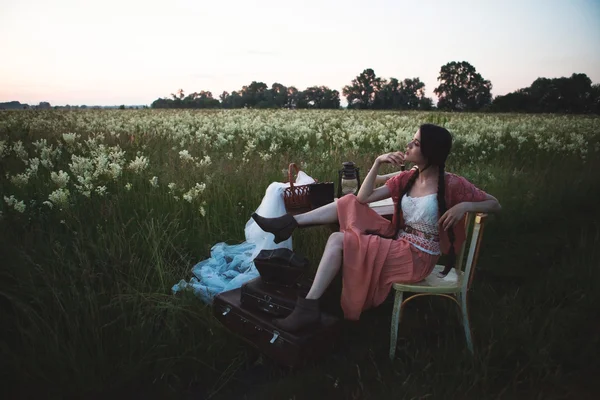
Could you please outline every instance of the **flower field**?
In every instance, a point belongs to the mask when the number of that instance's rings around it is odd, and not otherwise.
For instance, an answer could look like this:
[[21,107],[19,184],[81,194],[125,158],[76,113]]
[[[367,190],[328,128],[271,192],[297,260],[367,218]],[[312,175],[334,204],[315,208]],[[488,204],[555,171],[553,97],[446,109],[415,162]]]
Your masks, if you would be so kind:
[[[83,395],[185,393],[215,398],[240,398],[239,389],[252,398],[305,398],[321,392],[331,398],[407,398],[444,395],[459,398],[512,398],[542,393],[548,398],[577,394],[584,399],[595,383],[584,374],[599,373],[599,338],[598,311],[600,222],[600,118],[588,116],[346,111],[283,111],[90,110],[0,112],[0,302],[2,367],[5,389],[24,395],[39,393]],[[486,230],[471,306],[476,352],[474,360],[466,353],[459,319],[452,308],[439,300],[414,301],[406,313],[407,327],[400,331],[405,338],[395,362],[386,360],[391,309],[388,303],[371,312],[342,339],[342,351],[317,366],[289,373],[260,358],[214,320],[209,309],[191,295],[172,296],[171,285],[190,276],[190,267],[207,256],[215,242],[239,243],[244,240],[244,225],[259,204],[269,183],[287,180],[287,165],[293,161],[318,181],[335,181],[343,161],[355,161],[364,176],[378,154],[402,149],[424,121],[444,125],[455,137],[447,170],[464,176],[499,199],[504,212],[492,218]],[[325,229],[303,229],[294,236],[294,248],[317,264],[328,234]]]

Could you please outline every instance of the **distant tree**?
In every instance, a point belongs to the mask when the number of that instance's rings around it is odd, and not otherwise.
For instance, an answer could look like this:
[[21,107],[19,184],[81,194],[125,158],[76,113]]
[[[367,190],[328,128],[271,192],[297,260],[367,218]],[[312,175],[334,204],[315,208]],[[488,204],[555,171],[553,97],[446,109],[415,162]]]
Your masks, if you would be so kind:
[[413,79],[408,78],[400,83],[400,92],[402,96],[403,104],[406,109],[410,109],[414,110],[419,109],[422,103],[422,99],[425,98],[425,85],[418,77]]
[[460,62],[451,62],[441,67],[439,78],[440,84],[434,91],[438,97],[438,109],[456,111],[475,111],[479,110],[490,103],[492,98],[491,93],[492,84],[481,76],[472,65],[467,62],[464,61]]
[[220,96],[221,102],[221,107],[229,109],[238,108],[244,107],[243,97],[236,91],[234,91],[230,94],[224,91]]
[[325,86],[313,86],[299,93],[298,98],[297,108],[320,109],[336,109],[340,107],[339,91],[335,90],[332,90]]
[[296,87],[292,86],[287,88],[287,101],[284,107],[290,109],[294,109],[298,108],[298,104],[300,100],[300,93]]
[[270,106],[269,97],[269,92],[268,87],[265,83],[261,82],[253,81],[250,85],[242,87],[241,94],[244,106],[251,108],[266,108]]
[[552,78],[538,78],[528,87],[495,98],[488,110],[497,112],[566,113],[600,113],[598,106],[599,99],[598,92],[598,85],[593,85],[589,77],[585,74],[574,73],[570,77]]
[[377,93],[381,90],[383,83],[381,79],[377,77],[373,69],[366,69],[354,79],[350,85],[344,87],[342,93],[347,98],[348,108],[368,109],[373,108],[377,97]]
[[166,98],[160,98],[151,103],[151,108],[159,108],[157,109],[166,108],[174,108],[173,105],[173,100]]
[[213,98],[213,94],[209,91],[201,91],[199,92],[194,92],[185,97],[180,101],[182,102],[177,105],[181,108],[194,108],[198,109],[211,108],[217,108],[221,105],[218,100]]
[[120,105],[119,108],[120,110],[124,110],[125,109],[125,105]]
[[590,99],[589,112],[597,114],[600,114],[600,84],[594,84],[591,89],[590,94]]
[[400,82],[395,78],[390,78],[389,82],[382,81],[381,89],[377,92],[374,102],[374,108],[381,109],[401,109],[403,105],[402,95],[400,91]]
[[288,102],[288,88],[280,83],[273,83],[270,90],[270,97],[269,101],[272,107],[281,108],[285,107]]
[[401,82],[395,78],[391,78],[389,82],[382,80],[381,89],[377,93],[373,108],[380,109],[428,110],[432,108],[433,101],[425,96],[425,84],[417,77],[415,78],[409,78],[405,79]]

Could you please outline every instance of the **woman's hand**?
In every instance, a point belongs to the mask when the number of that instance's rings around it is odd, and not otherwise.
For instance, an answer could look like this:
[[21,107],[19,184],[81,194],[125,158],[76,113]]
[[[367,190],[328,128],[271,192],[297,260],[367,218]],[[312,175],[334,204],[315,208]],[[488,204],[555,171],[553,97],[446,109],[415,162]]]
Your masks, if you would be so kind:
[[468,211],[465,203],[459,203],[454,206],[446,211],[438,221],[438,225],[445,231],[452,227],[459,221],[463,218],[466,212]]
[[398,151],[398,152],[394,152],[385,154],[379,156],[376,161],[380,163],[389,163],[398,167],[399,169],[404,163],[405,153]]

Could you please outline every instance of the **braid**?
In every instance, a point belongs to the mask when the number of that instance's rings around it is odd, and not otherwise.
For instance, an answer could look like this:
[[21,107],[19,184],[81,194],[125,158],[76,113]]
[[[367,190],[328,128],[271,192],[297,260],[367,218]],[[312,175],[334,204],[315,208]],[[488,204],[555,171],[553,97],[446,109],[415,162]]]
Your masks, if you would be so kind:
[[[437,196],[439,215],[441,216],[447,211],[447,207],[445,197],[445,165],[443,164],[439,166],[439,170],[438,189]],[[441,275],[447,275],[450,270],[455,266],[456,261],[456,257],[454,245],[455,239],[455,234],[452,226],[448,231],[448,235],[450,240],[450,248],[448,256],[444,270]]]

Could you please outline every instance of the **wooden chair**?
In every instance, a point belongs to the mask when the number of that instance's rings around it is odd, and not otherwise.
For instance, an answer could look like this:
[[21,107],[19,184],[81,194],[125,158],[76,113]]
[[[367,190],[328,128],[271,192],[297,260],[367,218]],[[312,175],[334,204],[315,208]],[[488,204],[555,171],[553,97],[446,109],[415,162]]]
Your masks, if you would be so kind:
[[[439,274],[445,267],[437,264],[430,275],[422,281],[410,284],[394,283],[392,288],[396,291],[391,325],[390,346],[389,356],[392,361],[396,352],[399,323],[401,318],[402,306],[409,301],[418,297],[430,295],[442,296],[451,299],[461,308],[463,325],[468,349],[473,355],[474,351],[471,334],[467,304],[467,294],[473,279],[475,266],[478,258],[481,241],[483,235],[484,223],[487,218],[487,214],[479,213],[468,213],[465,219],[467,235],[457,259],[456,267],[451,270],[445,278],[440,278]],[[468,253],[464,269],[462,267],[464,257],[468,245]],[[413,293],[403,300],[405,291]]]

